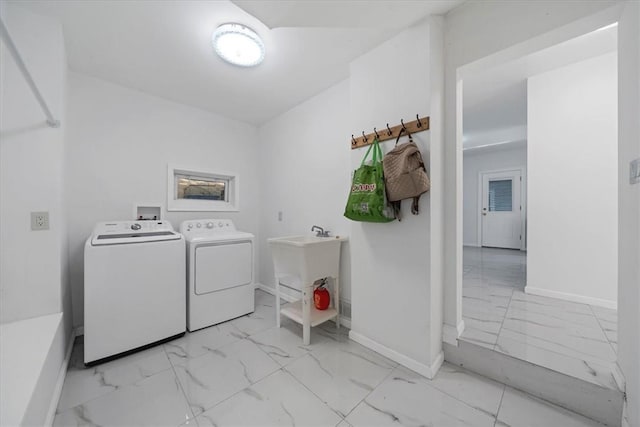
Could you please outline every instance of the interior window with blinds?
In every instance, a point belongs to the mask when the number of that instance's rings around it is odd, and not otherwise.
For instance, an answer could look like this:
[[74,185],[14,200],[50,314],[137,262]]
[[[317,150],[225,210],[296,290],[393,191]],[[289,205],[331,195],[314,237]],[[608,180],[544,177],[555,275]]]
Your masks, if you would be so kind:
[[239,174],[214,170],[210,171],[179,167],[169,164],[167,180],[167,211],[209,211],[213,212],[234,211],[239,211]]
[[229,183],[229,179],[217,177],[209,177],[180,174],[176,174],[175,178],[176,188],[176,199],[216,200],[228,202],[228,194],[227,190]]
[[512,187],[513,181],[510,179],[506,180],[501,180],[489,181],[488,202],[488,207],[489,211],[494,211],[498,212],[503,211],[512,211]]

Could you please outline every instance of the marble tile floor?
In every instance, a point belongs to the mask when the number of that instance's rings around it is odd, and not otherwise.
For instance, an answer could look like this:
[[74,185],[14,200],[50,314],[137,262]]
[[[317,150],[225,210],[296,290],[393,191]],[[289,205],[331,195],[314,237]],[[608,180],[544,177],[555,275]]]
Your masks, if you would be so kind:
[[348,339],[348,329],[338,329],[330,322],[313,329],[311,345],[303,346],[300,325],[285,320],[281,329],[275,327],[274,297],[261,291],[256,291],[256,313],[189,334],[171,342],[87,369],[82,363],[83,345],[81,336],[76,342],[54,422],[54,426],[287,426],[381,426],[385,425],[478,426],[598,426],[596,422],[539,400],[502,384],[445,363],[434,380],[429,380]]
[[526,276],[526,253],[515,250],[488,248],[464,247],[463,290],[463,315],[465,330],[460,339],[602,386],[613,390],[618,387],[614,377],[617,346],[617,311],[609,309],[528,294],[524,292]]

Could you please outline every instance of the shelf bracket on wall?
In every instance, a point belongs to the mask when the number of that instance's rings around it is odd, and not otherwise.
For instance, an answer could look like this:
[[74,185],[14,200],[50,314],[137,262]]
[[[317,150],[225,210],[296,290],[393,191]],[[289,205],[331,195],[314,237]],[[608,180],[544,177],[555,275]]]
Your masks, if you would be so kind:
[[11,54],[16,64],[23,75],[28,85],[36,98],[47,118],[46,123],[53,128],[60,128],[60,121],[55,119],[44,98],[36,85],[34,80],[26,66],[13,41],[3,20],[0,18],[0,35],[8,50]]
[[428,116],[420,118],[416,114],[416,120],[405,123],[402,119],[400,124],[390,127],[388,123],[379,129],[376,127],[373,132],[365,135],[363,130],[362,132],[362,136],[357,137],[351,136],[350,144],[352,149],[360,148],[372,144],[376,136],[379,142],[397,138],[400,132],[403,128],[410,133],[413,134],[424,131],[429,130],[430,123],[430,119]]

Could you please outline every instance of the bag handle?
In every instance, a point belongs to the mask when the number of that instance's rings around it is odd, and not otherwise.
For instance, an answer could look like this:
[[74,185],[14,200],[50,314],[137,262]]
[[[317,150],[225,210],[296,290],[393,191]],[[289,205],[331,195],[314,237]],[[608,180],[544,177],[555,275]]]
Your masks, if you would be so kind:
[[395,145],[397,146],[398,143],[401,136],[404,131],[408,136],[411,143],[413,142],[412,136],[409,131],[405,128],[403,126],[400,131],[396,140]]
[[362,160],[361,165],[362,166],[363,166],[369,155],[372,150],[373,150],[372,159],[372,164],[375,164],[383,158],[381,148],[380,149],[378,138],[376,137],[373,142],[369,147],[365,155]]

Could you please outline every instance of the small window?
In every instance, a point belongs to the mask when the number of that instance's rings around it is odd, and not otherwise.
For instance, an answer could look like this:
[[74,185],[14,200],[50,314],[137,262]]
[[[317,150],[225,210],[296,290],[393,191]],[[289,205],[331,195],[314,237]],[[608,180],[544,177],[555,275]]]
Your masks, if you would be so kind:
[[193,175],[175,174],[175,199],[182,199],[211,200],[220,200],[228,202],[228,192],[226,191],[229,185],[229,179],[217,177],[209,177]]
[[234,174],[211,172],[207,172],[169,166],[168,171],[168,211],[238,211],[238,177]]
[[506,180],[495,180],[489,181],[489,191],[488,198],[489,196],[488,205],[489,211],[512,211],[512,179]]

